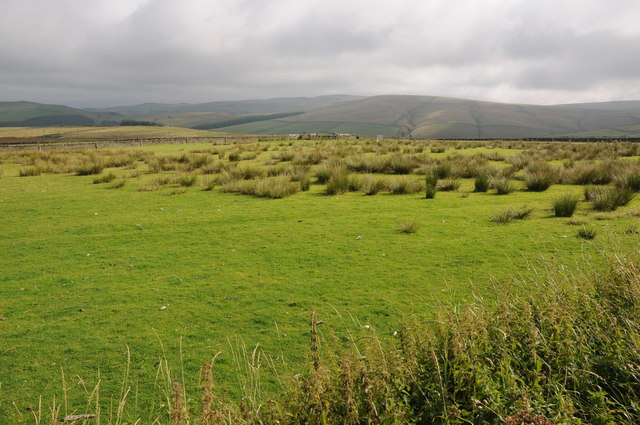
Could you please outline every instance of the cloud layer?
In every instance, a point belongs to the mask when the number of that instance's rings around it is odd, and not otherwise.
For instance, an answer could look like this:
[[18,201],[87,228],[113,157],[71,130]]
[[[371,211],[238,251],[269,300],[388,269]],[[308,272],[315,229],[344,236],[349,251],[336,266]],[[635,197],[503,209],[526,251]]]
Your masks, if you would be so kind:
[[0,18],[0,100],[29,100],[85,106],[101,106],[147,102],[202,102],[218,100],[329,94],[414,94],[450,96],[509,102],[550,104],[568,102],[640,99],[640,28],[635,21],[640,14],[640,2],[629,0],[606,2],[599,0],[401,0],[386,3],[361,0],[233,0],[56,0],[5,0]]

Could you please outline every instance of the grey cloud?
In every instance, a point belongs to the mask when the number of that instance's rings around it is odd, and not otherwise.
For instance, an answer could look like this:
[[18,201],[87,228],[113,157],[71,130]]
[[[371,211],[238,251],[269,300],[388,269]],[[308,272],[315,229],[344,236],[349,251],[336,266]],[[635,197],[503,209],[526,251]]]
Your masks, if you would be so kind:
[[640,6],[630,0],[619,0],[614,8],[596,0],[556,2],[549,0],[452,0],[405,0],[379,5],[363,0],[313,0],[302,2],[291,0],[239,1],[185,0],[179,3],[171,0],[67,0],[52,2],[42,0],[9,1],[0,20],[0,49],[2,53],[0,100],[19,99],[92,105],[150,101],[189,102],[247,98],[340,93],[379,94],[392,92],[457,96],[527,102],[543,98],[561,101],[602,100],[626,97],[640,76],[640,61],[635,53],[640,42],[640,32],[631,16],[640,12]]

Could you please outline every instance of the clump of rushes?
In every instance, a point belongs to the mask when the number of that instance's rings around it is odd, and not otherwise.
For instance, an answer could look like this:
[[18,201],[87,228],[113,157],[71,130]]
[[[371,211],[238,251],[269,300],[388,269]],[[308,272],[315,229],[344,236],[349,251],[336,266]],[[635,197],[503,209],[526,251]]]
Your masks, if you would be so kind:
[[94,184],[108,183],[116,179],[116,175],[112,172],[108,172],[110,173],[94,178],[93,183]]
[[509,179],[502,177],[497,177],[490,180],[490,186],[496,190],[496,195],[505,195],[510,193],[514,191],[515,187],[513,183]]
[[533,210],[533,208],[525,206],[518,207],[509,207],[496,213],[491,217],[491,221],[498,223],[508,223],[514,220],[518,219],[520,220],[528,217]]
[[627,189],[636,192],[640,192],[640,168],[638,167],[633,168],[629,167],[613,177],[613,181],[616,186],[622,189]]
[[552,207],[555,217],[572,217],[577,207],[579,200],[577,197],[571,194],[565,194],[560,196],[553,200]]
[[342,169],[338,169],[333,172],[327,183],[326,192],[327,195],[335,195],[347,192],[350,186],[350,181],[349,174],[346,170]]
[[377,177],[368,175],[362,177],[360,181],[360,190],[366,195],[375,195],[386,188],[386,183],[384,179]]
[[623,188],[613,187],[608,187],[606,188],[600,188],[600,190],[593,190],[589,192],[589,199],[593,204],[594,209],[601,211],[615,211],[618,207],[626,205],[634,198],[635,194],[632,190]]
[[437,189],[438,179],[437,175],[434,173],[432,174],[428,174],[425,179],[425,198],[428,199],[434,199],[436,195]]
[[425,189],[422,182],[416,180],[408,177],[403,176],[401,177],[392,179],[387,182],[388,189],[391,193],[397,195],[418,193]]
[[435,166],[432,172],[434,174],[433,175],[439,179],[443,179],[448,178],[451,176],[452,168],[451,164],[446,162],[442,162]]
[[474,183],[474,192],[487,192],[489,188],[489,178],[485,175],[481,174],[476,177]]
[[79,165],[75,170],[76,175],[81,176],[100,174],[104,168],[101,163],[97,162],[86,161]]
[[175,182],[181,186],[186,187],[190,187],[194,185],[197,181],[197,175],[193,174],[180,174],[175,177]]
[[19,176],[22,177],[34,176],[38,176],[42,174],[42,168],[35,166],[32,166],[28,167],[21,167],[19,170]]
[[256,182],[253,194],[260,197],[264,197],[274,199],[280,199],[294,194],[298,192],[301,186],[296,182],[292,182],[283,176],[279,177],[262,179]]
[[113,180],[107,187],[107,188],[112,189],[118,189],[124,187],[126,183],[126,180],[124,179],[120,179],[116,180]]
[[418,222],[414,220],[409,220],[399,223],[398,228],[399,232],[407,234],[410,234],[417,233],[420,227]]
[[438,183],[437,186],[437,190],[440,191],[457,191],[460,185],[459,181],[458,181],[454,179],[446,179],[448,180],[443,180]]
[[597,234],[597,232],[595,228],[583,226],[579,231],[578,230],[577,236],[583,239],[590,240],[595,238]]
[[532,191],[539,192],[547,190],[550,186],[556,182],[559,174],[556,168],[545,162],[539,162],[530,166],[524,174],[523,179],[528,191]]

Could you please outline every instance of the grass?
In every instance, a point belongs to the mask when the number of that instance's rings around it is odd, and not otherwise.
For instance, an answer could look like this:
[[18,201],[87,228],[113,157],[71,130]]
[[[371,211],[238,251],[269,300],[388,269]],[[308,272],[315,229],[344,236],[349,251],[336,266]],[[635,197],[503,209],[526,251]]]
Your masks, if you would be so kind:
[[[199,397],[201,363],[219,354],[211,371],[219,400],[239,400],[247,394],[260,401],[284,392],[292,376],[301,373],[309,343],[309,311],[313,306],[326,325],[318,327],[321,354],[325,337],[344,349],[354,331],[392,335],[414,317],[431,320],[440,306],[481,297],[496,302],[496,287],[529,291],[537,285],[514,282],[514,277],[541,279],[547,272],[531,268],[542,252],[558,261],[567,273],[584,268],[585,257],[602,266],[601,252],[611,249],[611,239],[622,248],[637,247],[637,235],[625,232],[636,222],[637,199],[601,221],[590,221],[601,236],[589,242],[573,236],[577,229],[547,218],[550,201],[563,193],[579,194],[583,188],[557,183],[544,192],[514,191],[507,198],[472,192],[464,199],[457,193],[443,192],[427,203],[421,197],[426,183],[420,175],[374,175],[391,186],[372,197],[359,192],[345,192],[340,196],[324,196],[327,186],[311,179],[309,190],[277,199],[256,197],[257,187],[272,179],[286,187],[298,186],[286,166],[271,176],[245,180],[232,170],[246,166],[272,167],[272,152],[296,150],[296,157],[322,157],[320,164],[309,164],[309,176],[317,176],[321,167],[344,170],[339,164],[349,157],[360,155],[388,155],[410,149],[424,164],[430,162],[429,146],[445,142],[381,143],[367,141],[246,143],[143,146],[125,154],[118,150],[90,151],[106,163],[113,158],[135,169],[110,170],[126,184],[116,191],[91,184],[97,176],[75,176],[71,168],[83,152],[7,153],[1,155],[0,204],[3,216],[1,248],[0,323],[0,416],[13,424],[30,423],[41,394],[45,408],[55,395],[61,414],[84,413],[88,393],[100,382],[99,401],[104,416],[111,408],[115,419],[123,391],[121,377],[128,366],[128,415],[147,419],[171,398],[174,378],[181,378],[187,411]],[[533,208],[527,219],[509,226],[499,226],[487,221],[488,212],[515,204]],[[183,173],[214,180],[213,190],[203,191],[199,185],[181,186],[173,179]],[[19,177],[21,169],[37,163],[66,172],[45,172],[35,177]],[[408,216],[422,226],[408,238],[395,229]],[[548,160],[564,154],[544,145],[531,144],[529,150]],[[400,190],[391,197],[393,181],[419,186],[419,192]],[[231,163],[220,155],[254,153],[255,158]],[[450,142],[444,154],[482,147]],[[185,171],[194,158],[205,155],[212,157],[202,167]],[[461,192],[473,191],[474,178],[459,178]],[[587,207],[579,212],[586,222],[594,212]],[[252,377],[263,375],[258,390]],[[266,372],[267,368],[279,371],[277,377]],[[157,162],[168,170],[151,169]],[[61,367],[67,379],[61,385]],[[242,349],[241,337],[250,348]],[[361,365],[359,356],[351,364]],[[500,155],[508,157],[508,147]]]
[[575,195],[571,194],[565,194],[561,196],[554,199],[552,203],[552,209],[556,217],[572,217],[577,207],[579,200]]
[[409,221],[404,221],[398,224],[398,231],[402,233],[410,234],[417,233],[420,227],[419,223],[415,220],[407,220]]
[[500,211],[491,216],[491,221],[498,223],[508,223],[514,220],[520,220],[524,219],[530,215],[533,210],[533,208],[525,206],[518,207],[509,207]]

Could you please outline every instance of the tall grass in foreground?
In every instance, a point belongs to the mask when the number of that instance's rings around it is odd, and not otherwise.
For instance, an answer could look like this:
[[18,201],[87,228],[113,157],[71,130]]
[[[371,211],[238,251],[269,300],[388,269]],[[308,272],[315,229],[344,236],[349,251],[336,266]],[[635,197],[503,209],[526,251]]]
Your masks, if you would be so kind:
[[[640,420],[640,256],[636,251],[632,256],[613,256],[608,269],[578,276],[567,277],[559,271],[546,281],[522,282],[520,287],[537,288],[527,294],[501,289],[494,304],[481,299],[467,305],[444,309],[431,321],[413,321],[390,336],[380,336],[367,325],[349,339],[349,348],[337,349],[336,342],[324,341],[318,329],[322,322],[311,312],[309,360],[306,369],[290,381],[283,393],[271,399],[261,399],[259,389],[260,371],[274,365],[258,348],[250,352],[241,344],[231,350],[243,382],[244,398],[236,402],[221,397],[211,379],[212,363],[204,366],[201,373],[201,397],[188,397],[184,379],[175,379],[181,373],[170,369],[166,360],[160,361],[156,375],[165,402],[158,404],[148,417],[157,418],[153,423],[166,425],[271,424],[291,425],[314,424],[555,424],[637,424]],[[129,383],[125,381],[120,401],[111,402],[112,408],[101,410],[95,391],[87,391],[88,402],[81,408],[65,405],[65,409],[74,414],[97,414],[95,420],[104,425],[139,423],[131,400]],[[25,413],[36,424],[44,423],[50,411],[54,420],[61,420],[60,403],[54,401],[51,407]]]

